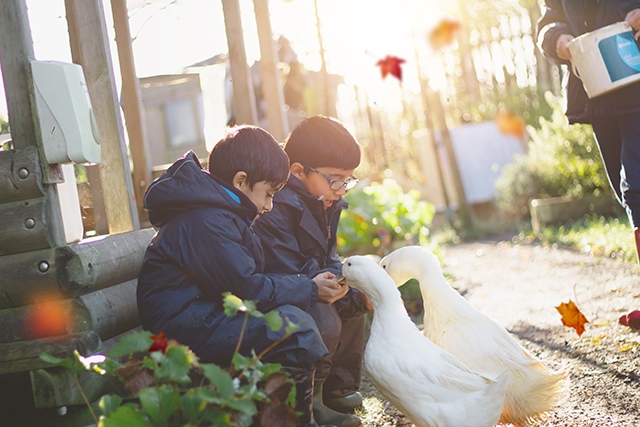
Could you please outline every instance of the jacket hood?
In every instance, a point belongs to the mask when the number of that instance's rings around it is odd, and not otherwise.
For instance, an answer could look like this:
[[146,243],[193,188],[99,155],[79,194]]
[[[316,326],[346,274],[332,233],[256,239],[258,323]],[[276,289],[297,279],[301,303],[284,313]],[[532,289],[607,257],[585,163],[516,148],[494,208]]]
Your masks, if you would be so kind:
[[251,222],[257,213],[257,208],[246,195],[203,169],[195,153],[190,151],[174,163],[157,179],[148,188],[144,197],[144,206],[149,212],[150,222],[156,227],[160,227],[176,216],[184,212],[195,209],[211,207],[219,208],[231,211],[245,218]]

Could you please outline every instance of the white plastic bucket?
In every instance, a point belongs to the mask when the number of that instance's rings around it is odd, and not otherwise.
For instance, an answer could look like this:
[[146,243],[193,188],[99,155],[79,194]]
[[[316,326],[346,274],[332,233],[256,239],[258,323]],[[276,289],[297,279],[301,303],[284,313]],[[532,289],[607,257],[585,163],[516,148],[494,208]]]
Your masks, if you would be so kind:
[[585,89],[590,99],[631,84],[640,80],[640,46],[633,36],[633,29],[623,22],[619,22],[579,36],[572,40],[567,46],[572,56],[572,67],[574,74],[582,80]]

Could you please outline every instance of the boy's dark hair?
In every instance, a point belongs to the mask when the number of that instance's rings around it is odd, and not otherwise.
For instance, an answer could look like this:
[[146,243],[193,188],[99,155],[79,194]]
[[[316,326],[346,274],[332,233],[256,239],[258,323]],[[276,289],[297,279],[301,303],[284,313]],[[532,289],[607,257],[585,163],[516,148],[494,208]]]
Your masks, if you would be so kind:
[[359,165],[361,153],[359,145],[350,133],[338,120],[328,117],[319,115],[307,119],[298,124],[290,134],[285,142],[284,151],[288,154],[291,164],[298,162],[306,167],[330,167],[348,170],[354,169]]
[[249,125],[240,125],[228,129],[226,135],[213,148],[209,156],[208,168],[210,173],[231,184],[237,172],[244,171],[247,175],[247,183],[251,189],[256,183],[264,181],[271,183],[275,187],[287,181],[289,174],[289,161],[287,155],[271,135],[266,131],[258,127]]

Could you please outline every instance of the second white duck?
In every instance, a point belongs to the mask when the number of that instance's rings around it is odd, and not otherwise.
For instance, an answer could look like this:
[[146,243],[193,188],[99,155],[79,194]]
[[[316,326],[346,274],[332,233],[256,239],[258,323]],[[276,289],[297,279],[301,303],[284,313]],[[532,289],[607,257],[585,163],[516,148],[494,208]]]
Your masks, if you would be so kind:
[[505,328],[478,310],[448,284],[437,258],[429,249],[418,246],[409,246],[398,249],[381,260],[380,264],[399,287],[410,279],[418,279],[424,302],[424,334],[436,344],[456,356],[471,369],[489,377],[507,370],[508,376],[507,394],[500,422],[526,425],[541,419],[557,405],[565,391],[565,370],[554,371],[521,347]]

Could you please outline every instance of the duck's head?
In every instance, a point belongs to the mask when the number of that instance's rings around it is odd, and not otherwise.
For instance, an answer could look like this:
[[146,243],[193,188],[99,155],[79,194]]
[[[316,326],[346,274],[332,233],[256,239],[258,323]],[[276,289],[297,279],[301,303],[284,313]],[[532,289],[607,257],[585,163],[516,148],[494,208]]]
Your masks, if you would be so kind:
[[440,272],[439,262],[437,258],[429,249],[419,246],[406,246],[398,249],[389,254],[380,261],[380,265],[393,279],[397,287],[401,286],[411,279],[421,279],[422,274],[426,271],[430,271],[435,267]]
[[375,261],[368,257],[355,255],[347,258],[343,261],[342,274],[349,285],[365,293],[372,302],[376,299],[381,298],[387,289],[391,289],[396,292],[394,282]]

